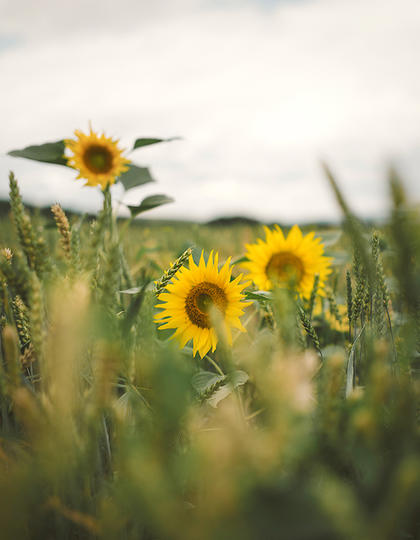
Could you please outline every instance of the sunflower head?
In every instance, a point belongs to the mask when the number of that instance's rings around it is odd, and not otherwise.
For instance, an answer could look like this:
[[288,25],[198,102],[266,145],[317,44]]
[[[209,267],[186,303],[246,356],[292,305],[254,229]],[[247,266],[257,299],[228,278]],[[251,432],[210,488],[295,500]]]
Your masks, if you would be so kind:
[[265,227],[266,237],[265,241],[258,239],[256,244],[248,244],[246,256],[248,261],[241,265],[249,271],[249,276],[260,289],[269,290],[276,286],[288,286],[292,283],[297,291],[305,298],[309,297],[313,287],[315,276],[319,274],[319,291],[321,292],[326,279],[331,271],[330,267],[331,259],[325,256],[323,247],[320,238],[315,238],[314,231],[304,236],[298,226],[294,225],[286,238],[277,224],[273,231]]
[[118,176],[128,169],[127,165],[131,162],[122,156],[123,151],[118,146],[118,141],[96,133],[91,128],[88,135],[78,130],[75,131],[76,139],[65,140],[65,147],[73,154],[67,158],[68,165],[79,171],[77,178],[84,178],[87,180],[85,185],[99,185],[104,189],[109,184],[113,184]]
[[232,269],[229,258],[219,271],[218,266],[218,254],[211,252],[206,264],[202,252],[198,266],[194,262],[192,256],[189,257],[189,268],[183,267],[176,273],[171,283],[166,287],[167,291],[159,295],[158,299],[164,302],[157,305],[162,311],[155,316],[155,322],[161,325],[160,329],[170,328],[176,330],[173,336],[178,339],[181,347],[185,346],[188,341],[192,340],[194,355],[198,352],[201,357],[205,356],[210,349],[214,351],[219,340],[213,322],[213,313],[221,320],[228,342],[232,342],[231,327],[236,328],[241,331],[245,331],[240,321],[244,308],[250,303],[241,301],[244,297],[242,291],[249,283],[241,283],[242,274],[231,281],[231,275]]

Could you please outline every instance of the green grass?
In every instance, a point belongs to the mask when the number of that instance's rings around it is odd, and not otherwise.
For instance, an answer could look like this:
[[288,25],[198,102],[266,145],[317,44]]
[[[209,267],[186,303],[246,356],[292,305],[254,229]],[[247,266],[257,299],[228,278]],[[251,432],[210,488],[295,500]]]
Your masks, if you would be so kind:
[[387,540],[420,538],[420,503],[419,360],[420,331],[419,214],[406,203],[401,182],[394,172],[390,174],[394,205],[387,222],[376,232],[353,217],[330,174],[345,220],[343,228],[319,230],[334,264],[325,297],[314,299],[316,309],[283,288],[266,295],[247,289],[252,302],[243,319],[248,333],[237,335],[231,348],[222,342],[205,359],[193,358],[190,347],[180,350],[153,322],[156,300],[153,283],[186,248],[194,246],[194,255],[216,249],[222,259],[241,260],[246,244],[263,235],[261,225],[210,226],[187,223],[115,222],[106,196],[103,210],[94,221],[72,216],[68,228],[64,216],[48,217],[24,210],[15,179],[11,176],[11,216],[0,221],[0,320],[1,328],[0,389],[0,519],[2,539],[54,539],[310,540]]

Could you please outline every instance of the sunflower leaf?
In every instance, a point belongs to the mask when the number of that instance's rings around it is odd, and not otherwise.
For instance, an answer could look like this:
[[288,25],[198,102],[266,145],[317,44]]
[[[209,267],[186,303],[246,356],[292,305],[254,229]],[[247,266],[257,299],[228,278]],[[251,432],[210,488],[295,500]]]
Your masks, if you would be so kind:
[[221,400],[228,396],[239,386],[243,385],[248,381],[249,377],[247,373],[241,370],[236,370],[224,376],[208,371],[201,370],[192,377],[192,384],[197,393],[208,402],[211,406],[215,408]]
[[47,143],[39,145],[32,145],[20,150],[13,150],[8,152],[8,155],[15,157],[20,157],[41,162],[57,164],[67,166],[67,160],[64,156],[65,145],[63,140]]
[[139,138],[135,140],[132,150],[142,147],[159,143],[164,142],[169,142],[171,141],[180,139],[180,137],[173,137],[171,138],[164,139],[160,138]]
[[139,167],[130,163],[129,169],[120,175],[118,180],[122,185],[125,191],[132,189],[141,185],[155,181],[151,175],[149,169],[145,167]]
[[152,195],[147,197],[137,206],[128,206],[132,217],[134,217],[141,213],[162,205],[174,202],[174,199],[165,195],[161,194]]
[[224,377],[216,373],[202,370],[198,371],[200,372],[194,374],[191,381],[194,388],[199,394],[202,394],[217,382],[224,379]]
[[214,394],[208,399],[208,403],[213,407],[216,408],[219,402],[223,399],[229,395],[239,386],[244,385],[248,381],[249,377],[247,373],[241,370],[235,370],[227,375],[227,383],[216,390]]

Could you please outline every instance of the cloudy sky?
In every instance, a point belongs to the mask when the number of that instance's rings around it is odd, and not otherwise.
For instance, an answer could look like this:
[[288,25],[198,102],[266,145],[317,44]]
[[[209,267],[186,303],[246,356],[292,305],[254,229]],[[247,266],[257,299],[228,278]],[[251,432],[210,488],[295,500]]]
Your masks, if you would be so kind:
[[244,215],[281,222],[336,218],[337,209],[319,166],[321,158],[331,165],[354,209],[364,216],[380,216],[387,208],[386,168],[391,161],[398,166],[413,197],[420,199],[420,0],[117,0],[0,0],[0,198],[7,198],[7,172],[12,168],[18,176],[25,200],[42,205],[59,201],[65,207],[95,210],[101,201],[96,188],[84,188],[69,169],[4,156],[8,150],[71,136],[74,129],[87,129],[90,120],[94,128],[120,138],[123,146],[129,146],[135,138],[182,136],[182,140],[137,150],[130,156],[138,165],[149,166],[157,181],[133,192],[127,202],[135,203],[148,194],[165,193],[174,197],[177,202],[149,213],[149,217],[174,217],[204,220],[221,215]]

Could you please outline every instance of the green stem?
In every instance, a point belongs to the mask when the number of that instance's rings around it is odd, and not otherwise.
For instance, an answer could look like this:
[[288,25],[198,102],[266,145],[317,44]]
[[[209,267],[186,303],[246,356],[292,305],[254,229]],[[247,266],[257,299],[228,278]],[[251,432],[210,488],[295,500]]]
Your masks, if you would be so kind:
[[220,375],[224,377],[225,375],[221,368],[219,366],[210,356],[206,355],[205,358],[214,366],[216,370]]
[[385,303],[384,308],[386,313],[387,319],[391,340],[393,351],[393,360],[394,366],[397,374],[398,376],[398,360],[396,348],[394,338],[391,320],[388,308],[386,304]]

